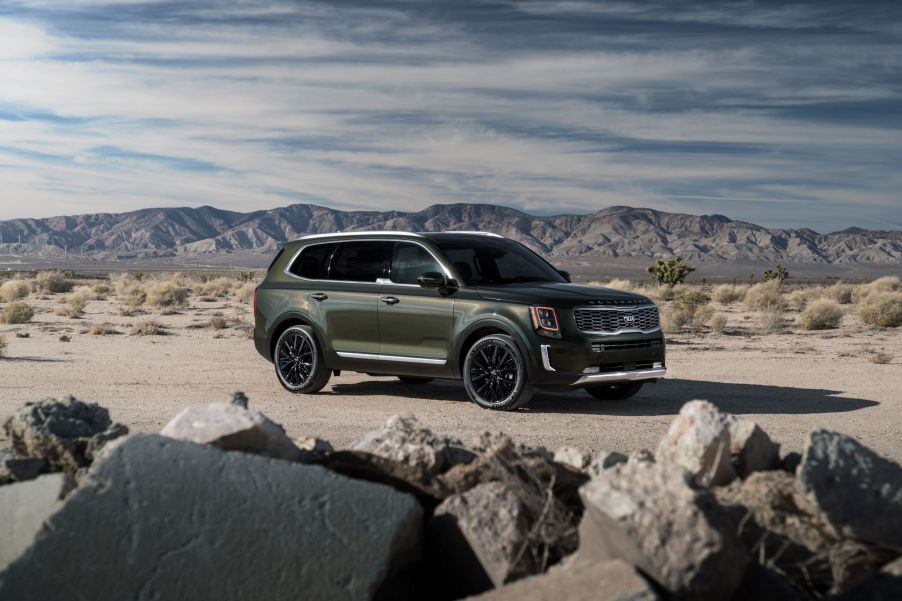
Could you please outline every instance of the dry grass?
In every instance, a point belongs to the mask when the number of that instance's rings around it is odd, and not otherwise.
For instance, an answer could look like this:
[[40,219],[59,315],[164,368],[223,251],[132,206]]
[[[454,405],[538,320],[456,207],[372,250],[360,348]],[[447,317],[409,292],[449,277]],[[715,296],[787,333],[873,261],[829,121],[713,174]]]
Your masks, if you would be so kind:
[[150,319],[152,320],[146,320],[136,324],[131,328],[130,333],[132,335],[141,336],[162,335],[166,333],[163,328],[157,321]]
[[220,330],[225,329],[229,327],[229,320],[225,317],[220,314],[211,317],[210,324],[213,329]]
[[820,330],[837,328],[843,316],[843,312],[839,304],[835,301],[824,298],[813,301],[807,306],[801,315],[799,321],[799,326],[805,330]]
[[859,302],[857,309],[857,313],[864,323],[875,326],[886,327],[897,327],[902,326],[902,292],[875,292],[868,295]]
[[109,283],[105,282],[98,282],[91,286],[91,289],[95,300],[105,300],[113,291],[113,287]]
[[712,292],[713,300],[720,304],[727,305],[737,302],[743,299],[749,287],[744,285],[726,284],[722,284],[715,287]]
[[13,302],[27,297],[31,291],[31,285],[27,280],[19,279],[15,279],[4,282],[0,287],[0,300],[7,302]]
[[18,301],[6,305],[0,312],[0,322],[11,324],[19,324],[31,321],[35,314],[34,308],[24,302]]
[[614,278],[607,282],[598,284],[601,286],[612,289],[627,291],[631,291],[635,288],[633,283],[629,280],[625,279]]
[[892,360],[892,356],[887,353],[880,351],[872,354],[869,359],[871,363],[882,365],[889,364]]
[[98,323],[92,324],[89,328],[89,333],[93,335],[106,335],[117,334],[119,333],[113,324],[106,322],[102,323]]
[[70,318],[78,318],[82,316],[89,301],[95,298],[94,292],[89,287],[79,287],[65,298],[63,308],[57,313]]
[[727,321],[727,316],[722,313],[717,313],[712,316],[708,322],[709,328],[710,326],[712,332],[719,335],[724,333],[726,329]]
[[45,271],[37,274],[32,283],[35,292],[49,294],[68,293],[73,289],[74,283],[66,278],[62,272],[56,271]]
[[885,276],[869,283],[860,285],[854,288],[852,295],[852,301],[859,304],[872,295],[882,293],[897,292],[902,291],[902,281],[899,277],[893,276]]
[[835,284],[823,289],[824,296],[840,304],[850,304],[853,300],[853,293],[856,287],[854,285],[838,282]]
[[752,286],[748,289],[744,296],[743,302],[751,309],[760,312],[782,312],[785,308],[786,302],[782,295],[781,282],[778,280],[770,280],[770,281],[759,283]]
[[234,295],[237,300],[242,303],[250,303],[253,297],[254,290],[256,289],[257,285],[252,283],[246,283],[234,289]]
[[782,309],[772,309],[758,312],[758,319],[760,332],[764,334],[769,334],[782,333],[785,329],[785,321],[784,314]]
[[221,277],[202,283],[198,284],[193,287],[192,292],[201,296],[208,297],[219,298],[228,296],[232,291],[234,285],[238,283],[230,278]]
[[174,281],[164,281],[151,284],[146,288],[146,303],[151,306],[160,309],[168,309],[173,310],[180,307],[184,307],[187,303],[189,293],[189,289],[180,285]]

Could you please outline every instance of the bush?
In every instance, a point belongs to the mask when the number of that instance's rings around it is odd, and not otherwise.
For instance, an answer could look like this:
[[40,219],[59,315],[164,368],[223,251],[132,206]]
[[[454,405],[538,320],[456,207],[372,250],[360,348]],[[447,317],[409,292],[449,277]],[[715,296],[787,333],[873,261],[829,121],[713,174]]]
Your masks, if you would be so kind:
[[902,326],[902,292],[888,292],[886,293],[875,293],[868,296],[858,304],[857,313],[864,323],[875,326],[886,327],[897,327]]
[[162,327],[154,320],[146,320],[133,326],[130,332],[131,335],[137,335],[141,336],[152,335],[162,335],[165,333]]
[[719,334],[723,334],[725,331],[727,323],[727,316],[722,313],[715,313],[709,321],[709,326],[713,333]]
[[892,356],[887,353],[883,352],[877,352],[872,354],[870,358],[870,362],[881,365],[889,364],[892,360]]
[[161,308],[173,308],[185,306],[187,302],[189,291],[188,289],[180,286],[173,282],[158,282],[148,287],[146,291],[146,303],[152,307]]
[[64,301],[65,305],[61,312],[61,314],[73,319],[81,316],[86,308],[88,301],[94,298],[94,292],[90,289],[85,287],[78,289],[70,294]]
[[703,291],[696,289],[687,289],[678,291],[674,299],[675,304],[687,306],[693,308],[707,304],[711,300]]
[[67,293],[71,291],[75,283],[67,279],[63,273],[59,271],[45,271],[37,274],[34,282],[35,291],[52,294],[61,293]]
[[92,324],[89,329],[89,332],[93,335],[104,335],[117,334],[118,332],[113,324],[107,323],[100,323],[96,324]]
[[634,288],[633,284],[630,280],[617,278],[614,278],[609,281],[602,283],[597,284],[603,287],[612,289],[628,291]]
[[811,302],[823,296],[823,289],[820,287],[808,287],[794,290],[787,295],[785,295],[789,305],[797,307],[799,310],[803,310]]
[[251,283],[243,285],[235,290],[234,294],[237,300],[242,303],[250,303],[253,297],[254,290],[256,289],[256,285]]
[[759,322],[762,333],[766,334],[781,333],[784,329],[784,317],[782,309],[772,309],[759,312]]
[[19,324],[28,322],[34,317],[35,311],[31,306],[23,302],[14,302],[5,306],[0,313],[0,321],[9,324]]
[[109,283],[105,282],[99,282],[94,284],[91,288],[92,291],[96,300],[104,300],[112,291],[112,287]]
[[896,292],[902,290],[902,282],[898,276],[885,276],[869,283],[860,285],[854,288],[852,295],[852,302],[859,303],[871,295],[876,293],[887,292]]
[[12,302],[27,297],[30,292],[30,286],[29,281],[18,279],[16,280],[9,280],[0,285],[0,300],[7,302]]
[[676,333],[687,330],[693,333],[698,333],[713,315],[713,310],[708,306],[704,304],[696,305],[689,303],[675,303],[661,311],[661,325],[665,333]]
[[193,292],[201,296],[208,297],[226,297],[233,289],[234,281],[224,277],[221,277],[202,283],[194,288]]
[[656,264],[647,268],[647,272],[651,274],[654,281],[661,285],[665,285],[672,287],[683,282],[688,275],[696,270],[682,262],[682,257],[677,256],[667,260],[657,260]]
[[7,343],[5,337],[1,336],[0,337],[0,358],[3,358],[5,356],[5,352],[7,347]]
[[786,304],[781,292],[781,281],[777,279],[753,285],[745,293],[743,301],[749,308],[761,312],[771,312],[778,311],[782,314]]
[[745,295],[748,289],[748,286],[739,286],[732,284],[723,284],[716,286],[712,292],[713,299],[720,304],[727,305],[740,301]]
[[799,323],[800,327],[805,330],[819,330],[837,328],[842,318],[843,313],[838,303],[829,299],[819,299],[810,303],[801,315]]
[[782,282],[790,277],[789,273],[781,264],[777,264],[775,269],[766,268],[761,278],[764,281],[778,280]]
[[228,320],[223,316],[219,315],[215,315],[210,319],[210,324],[213,329],[219,330],[227,328],[229,324]]
[[840,282],[837,283],[824,289],[823,292],[826,297],[831,299],[840,304],[848,304],[852,303],[855,286]]

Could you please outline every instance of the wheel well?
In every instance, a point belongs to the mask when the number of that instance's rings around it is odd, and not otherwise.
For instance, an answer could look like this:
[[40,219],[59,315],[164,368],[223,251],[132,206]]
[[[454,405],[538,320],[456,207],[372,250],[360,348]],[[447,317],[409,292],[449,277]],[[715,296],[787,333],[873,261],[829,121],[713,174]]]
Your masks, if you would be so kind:
[[274,358],[275,346],[281,334],[288,328],[297,325],[308,326],[312,324],[299,317],[291,317],[280,323],[274,328],[271,334],[269,342],[269,349],[270,357]]
[[458,368],[461,373],[463,372],[463,366],[466,355],[469,350],[479,339],[492,334],[503,334],[508,335],[508,332],[496,326],[486,326],[477,329],[477,330],[469,334],[462,344],[458,360]]

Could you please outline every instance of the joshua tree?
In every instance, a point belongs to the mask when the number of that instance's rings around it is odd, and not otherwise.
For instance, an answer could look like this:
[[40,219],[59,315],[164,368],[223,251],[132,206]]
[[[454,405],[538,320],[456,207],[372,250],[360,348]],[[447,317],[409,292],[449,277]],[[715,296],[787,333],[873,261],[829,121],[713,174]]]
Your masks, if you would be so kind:
[[781,264],[777,264],[775,269],[773,270],[769,268],[765,269],[762,275],[762,281],[778,280],[781,282],[790,277],[789,273]]
[[647,271],[651,274],[653,279],[660,285],[665,285],[672,287],[683,282],[688,275],[696,269],[683,263],[682,257],[677,256],[666,261],[659,259],[654,266],[647,267]]

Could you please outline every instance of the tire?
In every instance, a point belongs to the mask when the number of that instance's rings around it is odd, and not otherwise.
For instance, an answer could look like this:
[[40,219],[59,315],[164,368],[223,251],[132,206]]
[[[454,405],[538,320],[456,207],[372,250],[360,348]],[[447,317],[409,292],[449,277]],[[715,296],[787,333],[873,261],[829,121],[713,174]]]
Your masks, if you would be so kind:
[[328,382],[331,376],[331,371],[323,363],[322,353],[311,328],[307,326],[291,326],[281,333],[277,341],[273,355],[275,368],[278,380],[285,389],[293,393],[314,393],[320,391]]
[[610,384],[588,387],[585,390],[593,397],[600,400],[623,400],[631,397],[638,393],[643,386],[643,382],[616,382]]
[[401,376],[397,376],[400,381],[406,384],[414,384],[412,385],[421,384],[425,384],[432,381],[434,378],[423,377]]
[[463,377],[465,388],[471,400],[481,407],[498,410],[513,410],[523,406],[532,398],[535,392],[535,387],[529,380],[527,366],[522,354],[510,336],[501,334],[492,334],[478,340],[468,351],[464,360]]

